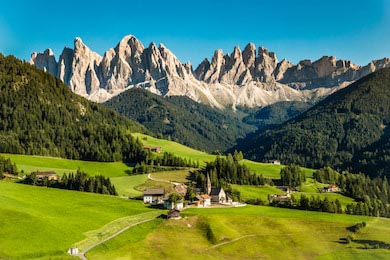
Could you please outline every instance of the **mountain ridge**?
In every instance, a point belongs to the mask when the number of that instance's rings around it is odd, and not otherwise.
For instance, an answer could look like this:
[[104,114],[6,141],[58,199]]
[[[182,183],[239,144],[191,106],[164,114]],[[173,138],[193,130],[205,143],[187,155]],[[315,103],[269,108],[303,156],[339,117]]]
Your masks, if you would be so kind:
[[53,52],[49,48],[42,53],[32,53],[30,63],[52,74],[63,81],[76,93],[97,102],[104,102],[127,89],[135,87],[147,89],[153,93],[163,96],[186,96],[198,102],[205,103],[217,108],[242,106],[251,107],[261,107],[281,101],[315,101],[333,92],[378,69],[390,66],[390,59],[386,58],[374,61],[365,66],[360,66],[346,60],[338,60],[332,56],[324,56],[316,61],[304,60],[295,65],[286,60],[278,61],[276,54],[263,47],[256,48],[255,44],[249,43],[242,52],[239,47],[235,47],[232,53],[224,54],[222,50],[216,50],[210,62],[207,58],[194,70],[190,63],[181,63],[177,57],[167,48],[162,44],[157,45],[151,42],[147,48],[136,38],[132,35],[127,35],[115,47],[108,50],[102,56],[89,49],[79,37],[75,37],[73,49],[65,47],[57,63]]
[[237,148],[242,150],[249,159],[262,160],[278,159],[287,164],[294,163],[309,167],[316,168],[328,165],[343,170],[347,169],[355,172],[362,171],[373,176],[378,175],[386,175],[389,163],[390,143],[388,128],[390,120],[390,105],[388,101],[390,97],[390,68],[385,68],[371,74],[359,80],[347,87],[329,96],[298,116],[271,130],[256,134],[242,141]]

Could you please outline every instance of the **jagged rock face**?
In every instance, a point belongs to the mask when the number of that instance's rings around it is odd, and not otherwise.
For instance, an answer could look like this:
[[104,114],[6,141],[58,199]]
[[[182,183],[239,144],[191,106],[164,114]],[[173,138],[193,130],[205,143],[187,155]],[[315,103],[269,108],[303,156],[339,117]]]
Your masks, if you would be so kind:
[[58,68],[56,60],[54,54],[51,49],[47,49],[42,53],[37,53],[35,52],[31,55],[30,64],[33,64],[38,68],[48,72],[54,75],[56,75]]
[[130,35],[123,38],[116,47],[110,49],[104,53],[103,57],[89,49],[79,37],[75,39],[73,49],[65,47],[57,63],[52,51],[48,49],[43,53],[33,53],[30,62],[39,68],[49,72],[63,81],[75,92],[97,102],[103,102],[131,87],[141,87],[160,95],[185,95],[196,101],[206,103],[216,107],[233,106],[245,106],[252,107],[268,105],[280,101],[305,101],[318,99],[380,68],[390,67],[390,59],[386,58],[381,60],[374,61],[363,67],[354,64],[349,61],[339,60],[331,56],[325,56],[316,61],[304,60],[295,65],[286,60],[278,61],[275,54],[262,47],[256,48],[253,43],[248,44],[242,52],[239,47],[235,47],[232,53],[226,55],[220,50],[216,50],[211,60],[206,59],[193,71],[191,64],[182,64],[171,51],[161,44],[157,47],[153,42],[146,48],[134,36]]
[[240,51],[239,47],[235,47],[231,55],[223,55],[222,50],[216,50],[210,64],[206,58],[195,71],[195,75],[197,79],[210,83],[221,83],[235,85],[243,85],[248,84],[253,81],[260,82],[270,82],[274,81],[273,73],[277,65],[277,60],[275,55],[273,52],[269,52],[265,48],[259,47],[258,56],[256,56],[256,49],[253,43],[249,43],[245,48],[243,52]]

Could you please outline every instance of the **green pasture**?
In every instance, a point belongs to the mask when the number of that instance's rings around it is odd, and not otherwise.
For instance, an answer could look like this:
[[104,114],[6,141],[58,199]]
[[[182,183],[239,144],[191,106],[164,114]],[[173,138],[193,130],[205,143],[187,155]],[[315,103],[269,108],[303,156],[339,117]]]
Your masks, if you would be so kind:
[[[182,213],[183,217],[181,220],[171,220],[140,225],[137,229],[132,229],[90,251],[87,255],[88,259],[104,259],[108,256],[112,259],[345,259],[337,257],[340,255],[350,259],[361,254],[367,259],[384,259],[389,250],[369,250],[361,249],[361,245],[353,242],[349,245],[343,244],[340,239],[346,237],[351,233],[346,228],[364,220],[368,225],[354,238],[359,239],[366,238],[380,240],[389,243],[390,219],[302,211],[258,206],[248,206],[240,208],[188,209]],[[208,239],[207,233],[212,233],[213,240]],[[208,232],[204,227],[204,222],[210,227]]]
[[107,177],[111,177],[126,176],[132,172],[132,167],[124,163],[120,162],[97,162],[74,160],[53,157],[33,156],[29,155],[9,154],[0,154],[1,155],[6,158],[10,158],[12,162],[16,164],[19,171],[23,170],[25,174],[29,174],[33,171],[47,171],[52,170],[61,175],[64,173],[75,172],[79,168],[85,172],[91,175],[103,175]]
[[37,258],[46,259],[57,257],[63,259],[67,258],[66,250],[74,244],[85,239],[88,231],[96,230],[117,219],[148,212],[155,211],[144,206],[141,202],[104,195],[32,186],[7,182],[0,182],[0,259],[33,259]]
[[215,160],[216,156],[203,152],[194,149],[178,143],[173,141],[162,139],[155,138],[150,136],[138,133],[131,134],[138,138],[144,145],[153,146],[158,146],[162,147],[163,152],[166,151],[174,154],[178,156],[196,161],[199,161],[200,165],[203,166],[205,165],[205,162],[209,162]]
[[183,169],[185,170],[167,171],[151,173],[151,178],[155,179],[156,180],[160,180],[164,182],[176,182],[185,183],[189,181],[189,179],[188,179],[190,175],[191,169]]
[[110,178],[112,183],[115,187],[119,196],[132,197],[137,197],[142,195],[142,192],[134,188],[146,182],[148,178],[146,173],[141,175],[134,175],[128,176],[114,177]]
[[252,199],[260,199],[267,203],[268,201],[268,195],[271,194],[283,194],[283,191],[280,190],[275,187],[267,185],[261,186],[238,185],[232,185],[232,188],[237,190],[240,191],[241,199],[242,201],[246,201]]

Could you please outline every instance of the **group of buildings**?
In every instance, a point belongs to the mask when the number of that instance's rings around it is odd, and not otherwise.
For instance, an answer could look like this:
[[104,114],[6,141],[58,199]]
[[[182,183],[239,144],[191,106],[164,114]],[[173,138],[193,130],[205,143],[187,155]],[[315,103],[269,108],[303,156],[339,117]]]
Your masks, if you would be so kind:
[[[206,182],[206,186],[205,190],[197,189],[196,193],[197,193],[195,197],[191,203],[197,207],[208,207],[212,205],[212,204],[216,205],[221,204],[232,203],[232,201],[226,194],[222,187],[216,188],[212,188],[210,179],[207,174]],[[159,205],[164,205],[165,208],[170,209],[175,209],[180,210],[184,208],[184,204],[183,201],[172,203],[167,195],[164,189],[150,189],[144,191],[143,196],[143,200],[145,204]]]

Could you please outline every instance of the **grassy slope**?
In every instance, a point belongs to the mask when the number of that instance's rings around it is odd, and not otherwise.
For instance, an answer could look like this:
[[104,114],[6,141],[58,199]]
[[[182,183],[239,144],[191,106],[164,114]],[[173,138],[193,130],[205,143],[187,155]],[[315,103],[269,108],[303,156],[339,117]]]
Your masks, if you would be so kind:
[[31,186],[6,182],[0,182],[0,237],[8,239],[0,239],[0,258],[18,258],[29,259],[52,256],[66,257],[65,250],[75,243],[85,238],[84,232],[98,229],[115,219],[151,211],[143,206],[141,202],[128,200],[95,194]]
[[138,196],[142,195],[142,192],[134,188],[146,182],[148,178],[146,174],[143,175],[137,175],[129,176],[115,177],[111,178],[111,181],[115,186],[119,196],[137,197]]
[[[191,159],[199,162],[200,166],[204,166],[206,162],[215,161],[216,155],[207,154],[207,153],[196,150],[175,142],[162,139],[158,139],[150,136],[138,133],[133,134],[133,136],[137,137],[146,145],[154,146],[158,146],[162,147],[163,151],[170,152],[175,154],[184,158]],[[248,166],[252,171],[270,178],[279,178],[280,169],[284,167],[283,165],[277,165],[265,163],[261,163],[247,160],[244,160],[244,164]],[[305,168],[304,169],[308,177],[312,175],[313,170]]]
[[200,166],[205,165],[205,162],[211,161],[215,160],[216,156],[190,148],[179,143],[163,139],[156,138],[146,135],[138,133],[134,133],[133,136],[137,137],[146,145],[154,146],[158,146],[162,147],[163,151],[170,152],[182,157],[190,159],[197,161],[199,160]]
[[185,183],[189,181],[188,178],[190,174],[191,169],[184,169],[186,170],[167,171],[151,173],[151,178],[154,178],[152,179],[162,181],[169,182],[178,182]]
[[91,175],[103,175],[107,177],[127,176],[132,171],[132,167],[120,162],[111,162],[107,163],[101,162],[92,162],[88,161],[72,160],[52,157],[34,156],[27,155],[9,154],[0,154],[6,158],[10,158],[13,163],[16,163],[19,171],[24,170],[25,173],[29,173],[37,170],[42,171],[49,170],[53,170],[60,174],[71,172],[75,172],[79,168],[87,173]]
[[[177,221],[168,221],[161,223],[152,223],[138,227],[138,230],[129,230],[118,237],[96,248],[87,255],[89,259],[104,259],[108,255],[113,259],[252,259],[317,259],[386,259],[389,250],[363,250],[358,248],[362,246],[355,243],[348,245],[338,243],[339,239],[348,236],[347,227],[362,221],[367,222],[368,226],[355,236],[356,239],[372,239],[381,240],[389,243],[390,219],[331,214],[255,206],[248,206],[243,208],[209,209],[189,209],[183,212],[188,217]],[[242,237],[248,235],[255,235],[232,243],[214,248],[209,248],[214,245],[208,241],[204,233],[196,226],[200,218],[209,223],[218,243]],[[144,234],[140,235],[142,229]]]

